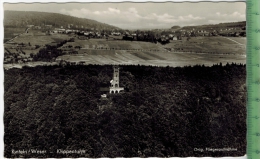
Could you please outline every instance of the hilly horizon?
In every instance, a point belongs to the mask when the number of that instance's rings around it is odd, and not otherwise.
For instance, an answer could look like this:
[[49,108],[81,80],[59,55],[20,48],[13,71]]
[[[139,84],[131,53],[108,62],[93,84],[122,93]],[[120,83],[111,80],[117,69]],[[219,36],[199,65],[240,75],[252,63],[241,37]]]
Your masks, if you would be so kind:
[[[239,27],[242,28],[246,26],[246,21],[240,21],[236,22],[229,22],[214,24],[206,24],[202,25],[186,26],[179,28],[182,29],[189,29],[196,28],[205,29],[210,28],[214,29],[227,28]],[[177,26],[172,26],[175,27]]]
[[81,29],[85,28],[84,29],[88,28],[89,29],[94,28],[99,30],[102,29],[109,29],[107,30],[115,29],[119,29],[120,31],[120,28],[94,20],[91,19],[81,18],[76,17],[58,13],[39,12],[35,11],[19,11],[5,10],[4,13],[4,27],[24,27],[28,25],[34,25],[41,26],[45,24],[46,25],[51,25],[54,27],[60,28],[62,26],[67,29],[67,26],[73,24],[72,28],[76,28],[77,24],[77,28]]
[[[59,13],[41,12],[33,11],[21,11],[5,10],[4,13],[4,27],[25,27],[28,25],[36,25],[41,26],[45,24],[46,25],[51,25],[54,27],[58,27],[58,28],[62,26],[67,29],[68,24],[73,24],[73,29],[77,25],[79,29],[89,29],[94,28],[100,30],[100,29],[109,30],[115,29],[118,30],[124,30],[120,28],[119,27],[104,23],[91,19],[84,18],[80,18],[73,16],[63,14]],[[230,22],[215,24],[205,24],[190,26],[182,26],[174,25],[171,27],[168,28],[170,29],[178,29],[176,30],[182,29],[201,28],[199,29],[206,28],[220,28],[241,27],[246,26],[246,21],[241,21],[237,22]]]

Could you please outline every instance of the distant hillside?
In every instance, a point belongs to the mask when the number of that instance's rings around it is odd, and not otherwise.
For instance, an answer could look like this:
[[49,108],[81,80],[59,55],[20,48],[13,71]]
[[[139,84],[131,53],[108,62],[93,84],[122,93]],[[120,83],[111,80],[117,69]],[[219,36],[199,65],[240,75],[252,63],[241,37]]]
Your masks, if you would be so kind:
[[178,26],[172,26],[171,29],[180,29],[182,27]]
[[93,20],[81,18],[55,13],[40,12],[28,11],[4,11],[4,26],[7,27],[25,27],[28,25],[38,25],[36,26],[52,25],[52,27],[56,27],[59,28],[62,26],[65,28],[67,28],[69,24],[71,28],[75,28],[82,29],[82,26],[85,30],[85,28],[89,29],[93,28],[98,29],[120,29],[117,27],[113,26]]
[[180,28],[183,29],[190,30],[194,28],[195,29],[203,29],[207,30],[208,29],[210,30],[215,29],[217,30],[227,28],[242,28],[246,26],[246,21],[241,21],[243,22],[231,22],[227,23],[211,24],[207,25],[193,26],[187,26]]

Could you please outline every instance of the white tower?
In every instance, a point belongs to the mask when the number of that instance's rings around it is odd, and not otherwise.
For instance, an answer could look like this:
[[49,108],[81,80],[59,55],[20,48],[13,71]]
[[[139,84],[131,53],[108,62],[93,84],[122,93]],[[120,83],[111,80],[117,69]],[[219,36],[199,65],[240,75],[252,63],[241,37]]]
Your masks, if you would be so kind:
[[113,66],[113,71],[114,69],[113,74],[113,78],[110,82],[111,84],[110,89],[110,93],[118,93],[122,90],[124,90],[124,89],[123,87],[119,87],[119,67],[117,66]]

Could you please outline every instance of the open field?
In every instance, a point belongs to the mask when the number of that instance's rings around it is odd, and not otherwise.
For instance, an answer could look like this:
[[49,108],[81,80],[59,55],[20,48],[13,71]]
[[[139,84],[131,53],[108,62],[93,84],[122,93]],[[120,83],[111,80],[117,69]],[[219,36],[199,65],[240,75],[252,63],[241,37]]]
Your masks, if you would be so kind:
[[144,65],[167,66],[184,66],[195,65],[200,64],[198,65],[212,66],[213,64],[220,63],[226,64],[227,63],[241,63],[246,64],[246,55],[229,55],[207,54],[190,53],[176,52],[152,52],[147,51],[143,52],[129,51],[111,50],[107,52],[100,50],[96,50],[95,54],[91,53],[72,55],[64,55],[57,58],[59,60],[64,60],[72,62],[76,62],[83,61],[87,64],[119,64],[124,65],[131,64],[138,65],[136,64]]
[[236,42],[241,44],[246,45],[246,37],[227,37],[227,38],[232,40]]
[[23,50],[24,53],[29,56],[32,52],[32,54],[37,54],[41,48],[37,48],[39,49],[29,50]]
[[148,42],[133,41],[115,40],[97,39],[81,40],[75,39],[75,42],[69,42],[63,46],[65,47],[69,45],[73,46],[81,46],[82,48],[89,49],[93,49],[97,48],[102,49],[119,49],[123,50],[136,49],[161,49],[162,45],[160,44],[156,44]]
[[18,43],[23,43],[28,44],[30,42],[31,45],[37,45],[44,46],[46,44],[54,42],[58,42],[69,39],[69,36],[65,34],[60,34],[46,35],[40,32],[36,33],[30,33],[30,31],[27,35],[26,33],[21,35],[17,38],[14,39],[13,42]]
[[140,50],[138,51],[147,50],[155,50],[162,51],[166,49],[170,50],[174,52],[180,52],[178,51],[185,52],[201,53],[220,54],[237,54],[241,55],[241,54],[245,55],[246,52],[245,47],[246,41],[244,37],[239,37],[227,38],[218,36],[216,37],[192,37],[188,41],[186,37],[181,40],[171,40],[170,43],[164,45],[147,42],[134,41],[112,40],[101,39],[97,39],[81,40],[75,39],[75,42],[71,42],[64,45],[64,46],[60,48],[65,50],[70,44],[73,48],[76,46],[80,46],[84,49],[103,49],[108,50],[112,49],[121,50]]
[[[201,36],[199,37],[191,37],[189,41],[190,42],[202,42],[210,44],[216,44],[220,43],[231,44],[235,44],[235,43],[226,39],[221,36]],[[183,41],[188,42],[186,36],[184,40],[183,38]]]
[[24,33],[26,29],[27,28],[11,28],[5,27],[4,30],[4,42],[5,42],[13,38],[19,34]]
[[[242,37],[227,37],[216,36],[212,37],[191,37],[188,41],[186,37],[181,40],[171,40],[169,44],[162,45],[158,43],[157,44],[149,42],[134,41],[114,40],[98,39],[80,40],[75,37],[75,42],[69,42],[60,48],[66,50],[70,44],[73,48],[76,46],[81,46],[82,49],[103,49],[108,50],[112,49],[121,50],[155,50],[162,51],[168,49],[172,51],[191,52],[195,53],[226,54],[246,54],[245,44],[246,46],[246,38]],[[43,46],[46,44],[54,42],[59,42],[64,40],[68,40],[69,38],[74,37],[69,35],[63,34],[59,34],[45,35],[45,33],[35,30],[29,30],[29,33],[25,33],[14,39],[13,42],[18,43],[23,43],[28,44],[29,42],[33,45],[38,45]]]
[[[65,55],[57,57],[57,61],[62,59],[68,61],[74,62],[85,61],[85,64],[121,64],[125,65],[130,64],[151,65],[166,66],[177,66],[198,65],[196,64],[210,66],[217,63],[246,63],[246,52],[245,48],[246,40],[244,37],[239,37],[227,38],[218,36],[216,37],[192,37],[188,41],[186,37],[181,40],[173,40],[169,43],[165,45],[157,44],[148,42],[132,41],[114,40],[98,39],[80,40],[76,38],[74,42],[68,42],[59,48],[65,51],[66,50],[77,51],[79,54]],[[12,42],[29,44],[29,42],[33,45],[38,45],[43,46],[46,44],[66,40],[73,37],[65,34],[41,35],[39,32],[33,31],[22,35],[14,39],[14,41]],[[23,50],[28,57],[31,53],[36,54],[39,49],[35,51],[23,49]],[[76,49],[75,46],[81,46],[81,49]]]
[[95,50],[94,49],[95,53],[91,53],[72,55],[64,55],[57,58],[58,62],[30,62],[22,64],[4,64],[4,69],[8,69],[16,67],[17,68],[22,68],[22,66],[28,66],[33,67],[41,65],[52,65],[59,64],[59,60],[65,60],[69,62],[76,62],[85,61],[84,65],[91,64],[98,64],[103,65],[107,64],[130,65],[143,65],[160,66],[167,67],[165,66],[178,67],[200,65],[211,66],[214,64],[220,63],[224,64],[229,63],[239,63],[246,64],[246,55],[229,55],[207,54],[190,53],[176,52],[148,52],[148,51],[140,53],[132,51],[109,50],[105,52],[101,50]]
[[228,39],[229,37],[227,38],[219,36],[215,36],[217,37],[192,37],[188,42],[187,38],[184,38],[180,41],[172,41],[164,46],[164,47],[173,49],[175,50],[179,50],[187,52],[204,53],[224,54],[246,54],[246,49],[245,45],[238,44],[237,42],[238,42],[243,43],[241,44],[246,44],[246,41],[244,37],[239,37],[235,38],[233,37],[234,40],[238,40],[236,41],[232,41],[232,39]]

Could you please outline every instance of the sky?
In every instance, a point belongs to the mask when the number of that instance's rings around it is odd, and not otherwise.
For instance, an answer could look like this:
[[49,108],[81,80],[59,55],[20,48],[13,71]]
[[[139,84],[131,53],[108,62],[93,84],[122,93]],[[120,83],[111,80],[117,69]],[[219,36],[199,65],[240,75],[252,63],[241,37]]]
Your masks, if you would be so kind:
[[246,3],[244,2],[189,2],[175,3],[177,2],[157,3],[153,2],[147,3],[129,3],[123,2],[125,3],[18,3],[14,4],[8,3],[3,4],[5,10],[35,11],[46,12],[52,12],[64,14],[82,18],[87,18],[119,27],[123,29],[162,28],[169,28],[176,25],[180,26],[184,26],[208,24],[214,24],[228,22],[245,21]]

